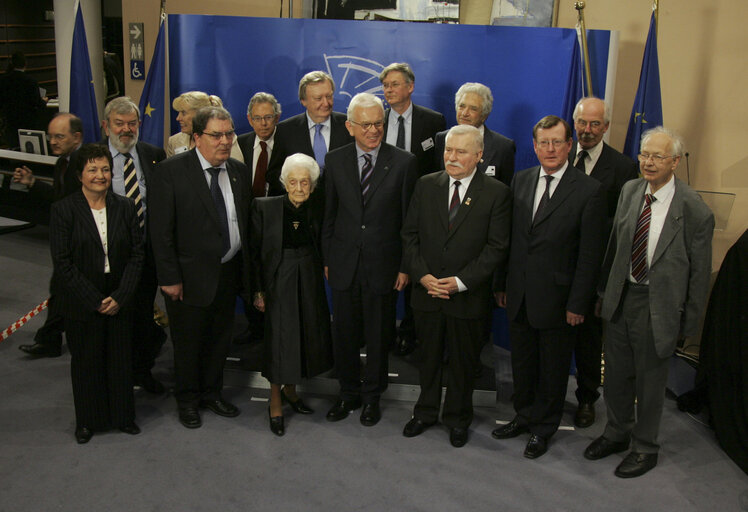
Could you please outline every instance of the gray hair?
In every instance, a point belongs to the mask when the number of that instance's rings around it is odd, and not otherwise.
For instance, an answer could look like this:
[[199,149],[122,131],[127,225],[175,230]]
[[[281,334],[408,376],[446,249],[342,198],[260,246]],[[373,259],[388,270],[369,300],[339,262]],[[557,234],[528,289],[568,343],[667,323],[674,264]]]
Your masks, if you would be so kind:
[[251,115],[252,108],[259,103],[268,103],[272,105],[274,113],[277,117],[281,115],[281,105],[273,95],[269,93],[263,92],[258,92],[253,95],[249,102],[247,109],[247,115]]
[[296,153],[286,158],[283,164],[279,180],[285,186],[287,175],[293,170],[299,168],[307,170],[309,174],[311,182],[311,191],[315,188],[320,175],[320,169],[315,159],[303,153]]
[[671,145],[672,155],[676,157],[682,157],[685,149],[685,143],[682,137],[671,130],[662,126],[657,126],[657,127],[647,130],[642,134],[640,147],[643,147],[653,135],[660,134],[666,135],[670,139]]
[[112,113],[123,115],[126,114],[136,113],[138,119],[140,119],[140,111],[138,106],[132,101],[130,97],[122,96],[123,97],[118,97],[110,101],[106,106],[104,112],[104,119],[108,121]]
[[353,115],[356,109],[359,108],[379,107],[384,114],[384,109],[383,104],[380,98],[370,93],[357,93],[351,100],[347,109],[347,117],[348,121],[353,121]]
[[405,78],[407,83],[414,83],[415,77],[413,72],[409,64],[405,63],[391,63],[382,70],[379,77],[380,82],[383,82],[388,74],[391,72],[399,72],[403,74]]
[[484,141],[479,129],[471,125],[454,125],[447,133],[445,139],[445,147],[450,137],[455,136],[467,135],[471,137],[473,144],[476,148],[476,151],[483,151],[484,147]]
[[584,97],[579,100],[576,105],[573,112],[573,119],[576,123],[579,113],[579,111],[583,103],[591,100],[595,100],[599,101],[603,103],[603,112],[604,122],[607,126],[610,122],[611,116],[609,104],[605,101],[601,99],[594,96],[587,96],[589,97]]
[[303,76],[299,83],[299,100],[306,100],[306,87],[310,84],[319,83],[327,80],[331,85],[334,94],[335,88],[335,83],[331,76],[322,71],[312,71]]
[[208,122],[212,119],[227,120],[231,122],[232,129],[234,128],[234,124],[230,114],[227,110],[222,107],[211,106],[209,107],[204,107],[198,110],[192,120],[193,127],[193,134],[202,135],[207,126]]
[[482,100],[483,117],[486,119],[491,112],[493,104],[493,97],[490,89],[486,86],[480,83],[473,83],[469,82],[462,85],[455,94],[455,109],[457,110],[465,94],[472,93],[479,95]]

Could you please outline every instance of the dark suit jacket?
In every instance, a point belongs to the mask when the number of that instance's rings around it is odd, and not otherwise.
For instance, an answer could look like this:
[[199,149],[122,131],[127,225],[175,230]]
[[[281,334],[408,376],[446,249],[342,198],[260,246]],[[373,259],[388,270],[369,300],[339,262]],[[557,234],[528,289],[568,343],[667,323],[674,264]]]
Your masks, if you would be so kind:
[[[675,192],[656,246],[649,272],[649,305],[655,348],[659,357],[664,358],[671,356],[675,349],[679,337],[696,334],[705,308],[711,273],[711,246],[714,224],[713,214],[697,193],[675,177]],[[604,292],[601,317],[610,321],[619,307],[630,269],[633,237],[644,200],[647,183],[643,178],[626,183],[622,190],[615,219],[602,270],[603,276],[601,288]]]
[[589,310],[594,296],[605,244],[605,203],[602,184],[569,165],[549,201],[533,225],[533,205],[538,180],[539,166],[517,172],[512,183],[514,197],[510,256],[506,276],[497,275],[497,290],[506,290],[508,319],[514,320],[524,300],[530,326],[540,329],[558,328],[566,325],[566,311],[585,315]]
[[[505,264],[509,249],[512,199],[509,187],[478,172],[474,176],[459,209],[451,231],[448,226],[449,178],[445,170],[424,176],[418,181],[402,232],[402,236],[409,275],[414,283],[411,304],[414,309],[425,311],[441,311],[446,314],[460,318],[480,318],[488,315],[491,291],[491,279],[496,268]],[[428,273],[438,278],[457,276],[468,287],[467,291],[455,294],[447,300],[432,298],[420,284],[420,279]]]
[[[141,169],[145,178],[146,186],[148,186],[148,182],[155,170],[157,164],[166,159],[166,154],[163,148],[141,141],[136,143],[135,150],[137,152]],[[108,139],[99,140],[99,144],[108,147]]]
[[[422,176],[428,173],[433,172],[438,169],[433,165],[436,159],[435,152],[435,138],[437,133],[446,129],[446,121],[443,115],[440,113],[419,105],[413,104],[411,135],[411,152],[416,156],[420,175]],[[388,108],[385,112],[384,125],[384,133],[383,140],[387,140],[388,122],[391,109]],[[424,150],[423,143],[430,145],[429,149]]]
[[[274,146],[269,159],[266,173],[267,195],[281,195],[286,190],[278,190],[279,185],[282,188],[279,182],[280,170],[282,168],[283,160],[280,160],[280,152],[278,149],[277,139],[274,139]],[[253,153],[256,136],[254,131],[238,136],[237,143],[244,157],[244,161],[250,172],[250,187],[254,180],[253,157]],[[268,180],[268,174],[270,174],[270,169],[274,169],[274,173],[277,173],[274,178],[273,193],[270,193],[270,183]]]
[[369,201],[363,205],[355,142],[326,154],[325,211],[322,235],[322,246],[325,266],[329,267],[328,280],[332,289],[345,290],[351,287],[357,271],[365,275],[369,285],[376,293],[383,294],[392,291],[398,272],[407,272],[402,256],[400,231],[405,218],[413,189],[418,176],[415,155],[382,142],[370,182]]
[[17,129],[36,129],[40,127],[39,115],[46,106],[40,95],[38,82],[25,72],[17,70],[12,70],[0,75],[0,113],[5,121],[8,139],[14,146],[18,144]]
[[64,171],[62,165],[65,157],[59,157],[55,163],[53,173],[53,185],[37,179],[29,190],[29,194],[33,197],[50,204],[71,194],[81,189],[81,183],[76,173],[76,166],[81,165],[77,160],[77,150],[74,150],[70,155],[67,166]]
[[105,254],[101,243],[101,239],[88,203],[81,190],[52,204],[50,219],[50,246],[54,267],[53,283],[56,283],[56,297],[60,314],[65,318],[84,321],[93,318],[103,299],[110,295],[122,307],[127,307],[138,285],[143,259],[143,244],[133,201],[109,192],[106,198],[107,236],[108,255],[111,275],[109,279],[114,283],[115,289],[106,294],[106,276],[104,272]]
[[[594,167],[589,175],[602,183],[604,192],[606,196],[608,223],[608,232],[612,225],[612,221],[615,214],[618,201],[623,184],[627,181],[634,179],[638,177],[638,164],[626,156],[622,154],[603,142],[603,147],[599,158]],[[573,166],[576,158],[577,142],[575,141],[572,147],[569,162]]]
[[[196,153],[196,149],[176,155],[158,164],[149,184],[149,195],[148,220],[159,285],[183,284],[183,301],[190,306],[203,307],[212,302],[216,293],[221,267],[223,245],[218,215],[203,171]],[[251,196],[247,166],[236,160],[230,158],[227,162],[227,170],[232,188],[242,245],[242,282],[245,293],[250,290],[248,273],[250,253],[248,245],[248,227]]]
[[[489,167],[493,166],[494,172],[494,177],[509,186],[514,175],[514,159],[516,151],[516,146],[514,141],[504,136],[485,127],[484,134],[484,147],[482,159],[477,166],[479,171],[486,173]],[[438,170],[444,170],[445,168],[443,157],[446,135],[448,130],[444,130],[436,135],[435,161]]]
[[[269,185],[268,195],[282,195],[286,193],[279,179],[282,165],[286,158],[296,153],[302,153],[314,157],[313,147],[311,141],[306,112],[304,112],[279,123],[276,129],[275,140],[273,152],[277,157],[273,166],[268,165],[267,181]],[[331,115],[331,131],[328,152],[353,142],[353,138],[349,133],[345,125],[346,115],[334,111]],[[317,186],[322,186],[322,180]]]

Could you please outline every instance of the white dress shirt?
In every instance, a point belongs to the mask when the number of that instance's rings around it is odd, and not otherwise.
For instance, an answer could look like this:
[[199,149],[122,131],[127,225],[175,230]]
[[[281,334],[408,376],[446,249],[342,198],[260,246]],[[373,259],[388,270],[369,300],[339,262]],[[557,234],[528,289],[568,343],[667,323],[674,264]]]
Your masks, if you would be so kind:
[[[226,167],[226,162],[217,167],[223,170],[218,175],[219,183],[226,206],[230,240],[230,250],[221,258],[221,263],[229,262],[241,249],[241,240],[236,209],[229,177]],[[212,178],[211,174],[206,170],[213,167],[203,156],[198,149],[196,153],[200,161],[209,188],[210,187]]]
[[388,128],[386,142],[392,146],[396,146],[399,126],[398,122],[398,118],[402,115],[404,128],[405,142],[404,150],[411,151],[412,127],[413,103],[411,102],[409,106],[403,114],[398,113],[393,109],[391,109],[388,118]]
[[[538,206],[546,188],[546,180],[543,176],[549,175],[541,165],[539,172],[539,177],[537,183],[533,206],[533,218],[537,210]],[[568,162],[566,162],[562,168],[551,175],[554,178],[549,185],[549,200],[555,191],[563,175],[568,167]]]

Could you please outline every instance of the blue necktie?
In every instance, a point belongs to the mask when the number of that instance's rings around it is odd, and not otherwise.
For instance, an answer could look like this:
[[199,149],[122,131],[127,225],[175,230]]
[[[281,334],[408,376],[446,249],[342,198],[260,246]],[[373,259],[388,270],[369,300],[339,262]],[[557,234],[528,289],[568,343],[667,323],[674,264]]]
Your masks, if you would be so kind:
[[315,124],[315,131],[313,148],[315,159],[320,167],[321,172],[324,167],[325,157],[327,151],[327,147],[323,136],[321,130],[324,125],[322,124]]

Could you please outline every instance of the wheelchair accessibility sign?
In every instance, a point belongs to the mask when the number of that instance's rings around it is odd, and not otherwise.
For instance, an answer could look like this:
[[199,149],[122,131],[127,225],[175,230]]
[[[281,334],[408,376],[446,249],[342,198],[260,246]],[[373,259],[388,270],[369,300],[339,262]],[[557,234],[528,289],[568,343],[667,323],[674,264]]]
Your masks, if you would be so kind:
[[144,60],[130,60],[130,71],[131,79],[136,80],[144,80],[145,78]]

